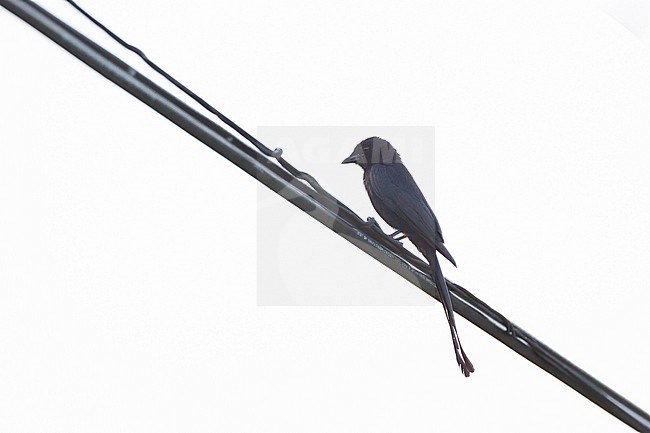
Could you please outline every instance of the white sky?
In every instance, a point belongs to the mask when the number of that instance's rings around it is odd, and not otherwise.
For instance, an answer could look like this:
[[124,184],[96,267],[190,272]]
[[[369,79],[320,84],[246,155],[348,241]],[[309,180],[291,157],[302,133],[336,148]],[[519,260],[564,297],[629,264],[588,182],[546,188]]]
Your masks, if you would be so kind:
[[[25,432],[149,431],[322,432],[562,432],[628,432],[629,428],[464,320],[459,320],[459,334],[478,372],[467,381],[456,369],[442,307],[428,300],[426,306],[258,307],[258,187],[254,180],[3,10],[0,14],[0,402],[0,431]],[[650,409],[649,287],[650,201],[650,50],[647,6],[638,2],[517,1],[277,2],[82,1],[83,6],[252,133],[262,126],[381,127],[429,126],[435,128],[435,191],[426,163],[409,166],[432,201],[458,268],[443,267],[448,275],[581,367],[646,410]],[[310,241],[313,253],[283,248],[283,260],[337,270],[354,275],[347,290],[368,292],[380,286],[383,296],[417,290],[285,203],[286,214],[295,218],[295,249]],[[363,192],[359,169],[302,160],[300,165],[364,217],[375,214]],[[63,2],[39,2],[111,49],[116,47]],[[267,144],[284,149],[287,159],[305,154],[299,142]],[[356,143],[342,143],[331,158],[341,161]],[[296,272],[296,288],[311,284],[307,272]],[[124,55],[138,70],[148,72],[132,55]]]

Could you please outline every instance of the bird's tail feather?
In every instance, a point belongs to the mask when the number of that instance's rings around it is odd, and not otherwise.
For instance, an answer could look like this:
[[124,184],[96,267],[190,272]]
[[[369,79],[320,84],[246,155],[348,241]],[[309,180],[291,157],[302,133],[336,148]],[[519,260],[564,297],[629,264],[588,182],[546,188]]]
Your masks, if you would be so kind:
[[454,259],[443,243],[439,243],[438,245],[437,243],[437,250],[448,260],[456,267],[457,267],[456,263]]
[[474,371],[474,367],[463,350],[459,339],[455,323],[452,304],[450,294],[437,257],[436,251],[427,249],[424,254],[431,266],[434,280],[449,324],[455,351],[456,359],[460,367],[463,374],[467,377]]

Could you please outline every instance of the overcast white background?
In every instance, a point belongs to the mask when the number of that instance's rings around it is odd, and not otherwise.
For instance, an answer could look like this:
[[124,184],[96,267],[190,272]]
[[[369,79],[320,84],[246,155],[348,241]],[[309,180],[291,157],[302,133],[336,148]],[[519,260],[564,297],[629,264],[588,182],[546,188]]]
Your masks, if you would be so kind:
[[[257,185],[254,179],[91,70],[5,10],[0,10],[0,432],[228,431],[239,432],[628,432],[630,428],[461,318],[458,324],[463,345],[478,370],[469,380],[461,376],[455,364],[442,308],[436,303],[407,307],[257,307]],[[563,1],[351,2],[251,1],[229,2],[124,1],[106,2],[83,0],[82,5],[251,132],[263,125],[435,126],[435,190],[427,189],[459,268],[443,267],[448,275],[587,371],[646,410],[650,407],[649,289],[650,137],[650,5],[642,1],[572,2]],[[418,290],[302,214],[301,235],[337,273],[365,273],[348,286],[387,284],[396,292]],[[374,214],[362,190],[359,168],[300,164],[327,185],[328,176],[346,177],[345,189],[330,191],[365,216]],[[120,55],[119,50],[61,0],[41,3]],[[267,143],[284,148],[286,157],[301,153],[300,143]],[[416,179],[430,177],[429,167],[412,167]],[[140,72],[147,69],[131,55],[124,55]]]

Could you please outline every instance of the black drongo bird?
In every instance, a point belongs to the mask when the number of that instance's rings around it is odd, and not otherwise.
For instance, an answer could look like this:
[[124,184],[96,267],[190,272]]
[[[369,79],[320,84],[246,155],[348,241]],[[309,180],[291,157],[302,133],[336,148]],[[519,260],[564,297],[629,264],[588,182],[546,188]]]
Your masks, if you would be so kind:
[[456,266],[455,261],[445,246],[439,223],[422,193],[396,151],[389,142],[378,137],[371,137],[359,143],[349,157],[341,163],[356,163],[364,169],[363,181],[373,206],[378,213],[388,224],[404,234],[413,243],[429,262],[431,270],[450,328],[457,361],[463,374],[467,377],[475,370],[462,348],[456,329],[451,298],[436,253],[438,252]]

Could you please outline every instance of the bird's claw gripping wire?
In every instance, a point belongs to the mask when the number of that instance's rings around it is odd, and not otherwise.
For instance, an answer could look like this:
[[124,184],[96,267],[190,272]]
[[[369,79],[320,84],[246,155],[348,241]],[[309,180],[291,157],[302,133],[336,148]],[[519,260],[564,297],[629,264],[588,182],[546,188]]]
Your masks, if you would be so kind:
[[397,231],[389,235],[385,233],[382,232],[383,235],[387,237],[390,242],[397,246],[403,246],[401,240],[406,238],[407,236],[402,233],[403,232]]

